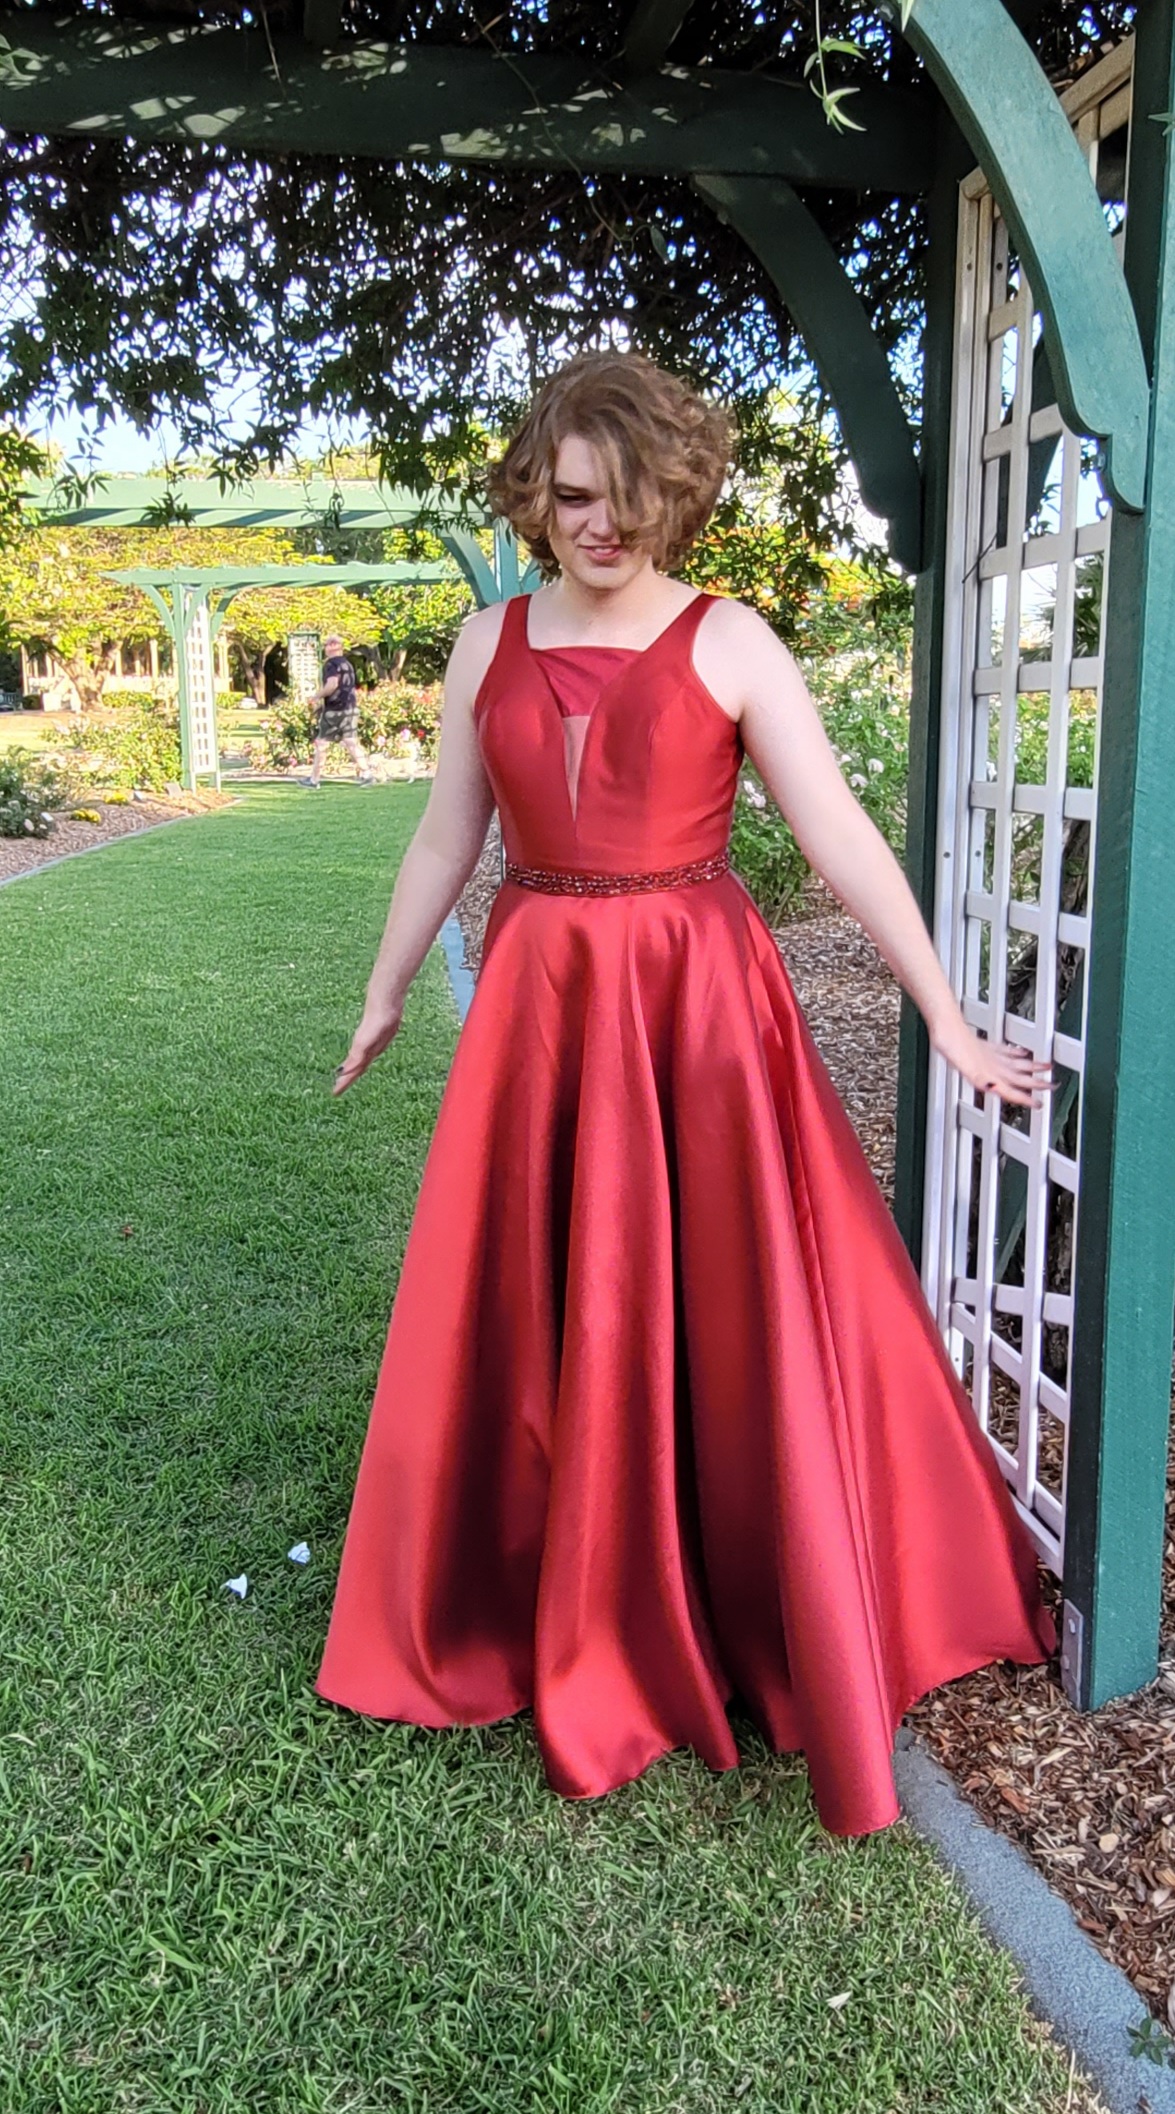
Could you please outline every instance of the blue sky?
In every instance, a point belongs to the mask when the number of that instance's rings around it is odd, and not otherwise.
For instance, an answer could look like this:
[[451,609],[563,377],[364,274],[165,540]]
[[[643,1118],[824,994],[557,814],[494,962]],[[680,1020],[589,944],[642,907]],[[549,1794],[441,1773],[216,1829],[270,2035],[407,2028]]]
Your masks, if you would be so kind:
[[[90,417],[70,408],[34,430],[37,438],[59,446],[68,461],[84,467],[113,474],[146,475],[163,469],[179,447],[175,428],[165,421],[145,435],[124,418],[111,419],[99,433]],[[302,460],[319,456],[340,439],[339,431],[318,420],[306,419],[295,450]],[[364,437],[356,427],[341,435],[344,446],[358,444]]]

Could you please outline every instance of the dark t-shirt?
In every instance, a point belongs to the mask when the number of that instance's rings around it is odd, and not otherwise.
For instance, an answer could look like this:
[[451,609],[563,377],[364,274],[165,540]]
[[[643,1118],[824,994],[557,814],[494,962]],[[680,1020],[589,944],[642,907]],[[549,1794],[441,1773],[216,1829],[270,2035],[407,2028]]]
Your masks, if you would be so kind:
[[323,706],[324,712],[331,715],[351,712],[356,706],[356,680],[353,666],[345,656],[335,655],[325,661],[323,673],[324,685],[337,676],[335,687],[326,697]]

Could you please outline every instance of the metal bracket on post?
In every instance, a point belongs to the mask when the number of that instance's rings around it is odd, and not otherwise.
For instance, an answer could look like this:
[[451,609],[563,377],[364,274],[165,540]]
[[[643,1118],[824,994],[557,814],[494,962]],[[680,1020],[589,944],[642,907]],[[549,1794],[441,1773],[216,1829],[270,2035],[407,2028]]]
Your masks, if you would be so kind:
[[1060,1669],[1062,1688],[1068,1700],[1076,1708],[1083,1708],[1082,1692],[1084,1669],[1084,1616],[1070,1600],[1063,1603],[1060,1646]]

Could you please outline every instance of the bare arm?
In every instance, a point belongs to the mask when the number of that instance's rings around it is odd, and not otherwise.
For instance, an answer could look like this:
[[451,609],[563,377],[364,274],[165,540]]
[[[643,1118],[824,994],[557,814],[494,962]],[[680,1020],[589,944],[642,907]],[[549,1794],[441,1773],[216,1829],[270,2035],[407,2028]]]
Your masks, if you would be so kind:
[[934,1046],[980,1090],[994,1090],[1009,1101],[1032,1105],[1051,1082],[1049,1065],[1036,1063],[1027,1052],[981,1039],[967,1024],[942,968],[915,897],[892,851],[852,794],[843,777],[817,711],[793,657],[758,615],[732,602],[720,612],[726,639],[713,635],[707,650],[738,670],[737,714],[746,749],[791,827],[806,859],[868,933],[925,1019]]
[[472,714],[473,701],[496,644],[503,611],[500,606],[477,613],[460,630],[446,670],[443,720],[437,771],[426,810],[405,854],[395,884],[385,929],[368,985],[362,1017],[333,1089],[342,1093],[391,1042],[400,1025],[406,994],[441,926],[471,874],[483,846],[494,799],[482,765]]

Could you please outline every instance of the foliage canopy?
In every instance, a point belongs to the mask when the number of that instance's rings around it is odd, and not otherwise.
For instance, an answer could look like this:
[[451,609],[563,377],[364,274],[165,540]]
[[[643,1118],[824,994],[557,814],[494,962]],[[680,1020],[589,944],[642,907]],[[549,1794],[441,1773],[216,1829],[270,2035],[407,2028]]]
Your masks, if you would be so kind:
[[[745,461],[771,442],[755,421],[756,401],[799,363],[788,316],[762,266],[681,177],[602,176],[559,165],[545,170],[380,163],[306,155],[261,155],[213,145],[142,146],[114,139],[6,137],[0,144],[0,275],[10,291],[0,323],[0,412],[27,421],[69,401],[102,418],[121,412],[146,431],[165,415],[177,421],[185,451],[202,450],[233,472],[276,461],[293,441],[306,413],[371,427],[385,473],[399,483],[460,482],[484,450],[486,430],[504,431],[537,380],[557,361],[590,342],[627,341],[743,408]],[[518,71],[535,51],[571,51],[612,80],[632,0],[559,0],[545,7],[508,0],[487,25],[469,0],[348,0],[344,34],[495,48]],[[912,353],[920,330],[925,223],[921,201],[809,189],[806,201],[847,263],[884,344]],[[815,41],[814,0],[697,0],[672,45],[673,63],[799,75]],[[1047,69],[1063,75],[1125,32],[1135,11],[1129,0],[1020,0],[1017,9]],[[824,33],[863,44],[864,57],[840,56],[838,74],[904,84],[917,78],[917,61],[871,7],[824,0]],[[129,10],[157,23],[163,15],[222,25],[245,20],[243,7],[193,4]],[[275,31],[298,29],[302,0],[273,0],[264,17]],[[234,426],[223,407],[237,386],[250,406]],[[897,363],[916,415],[913,360]],[[503,333],[517,356],[502,364]]]

